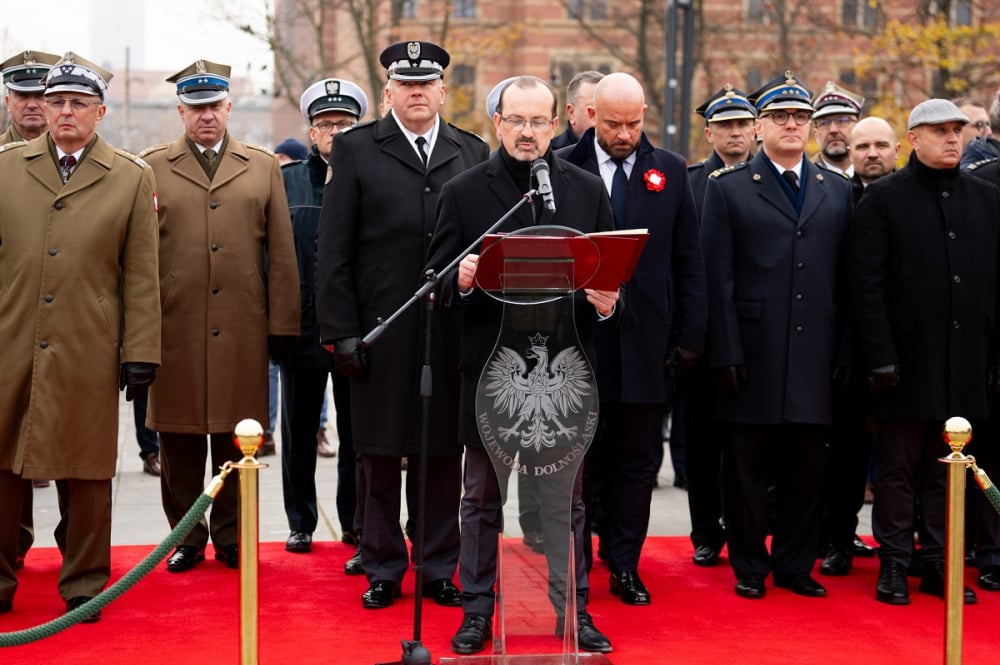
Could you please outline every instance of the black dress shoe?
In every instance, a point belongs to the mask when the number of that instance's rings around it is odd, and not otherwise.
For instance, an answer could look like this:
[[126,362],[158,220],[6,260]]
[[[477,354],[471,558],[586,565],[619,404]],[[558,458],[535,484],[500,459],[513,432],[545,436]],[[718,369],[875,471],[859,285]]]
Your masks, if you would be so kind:
[[[78,596],[73,598],[72,598],[66,602],[66,609],[67,613],[80,607],[87,603],[92,598],[84,596]],[[97,609],[97,611],[80,620],[80,623],[95,623],[99,621],[101,617],[101,611]]]
[[176,548],[174,553],[168,560],[166,565],[168,572],[184,572],[192,570],[196,565],[205,559],[204,549],[199,548],[192,546],[181,545]]
[[292,530],[286,542],[285,547],[285,551],[296,553],[307,553],[311,551],[312,547],[312,534],[302,531],[296,531]]
[[906,605],[910,603],[909,591],[907,585],[906,567],[901,563],[890,561],[881,561],[879,575],[876,590],[876,599],[881,602],[896,605]]
[[364,574],[364,569],[361,556],[361,546],[359,544],[353,556],[345,562],[344,569],[345,574],[355,576]]
[[544,540],[542,534],[536,531],[525,531],[522,540],[524,545],[528,547],[533,551],[540,554],[544,553]]
[[[924,564],[924,569],[918,589],[920,592],[939,597],[944,599],[945,593],[945,574],[943,562],[930,562]],[[977,598],[974,590],[967,586],[963,586],[963,600],[964,604],[977,604]]]
[[852,544],[852,550],[853,556],[856,556],[864,558],[873,558],[876,554],[875,548],[866,544],[855,534]]
[[802,574],[789,578],[775,575],[774,584],[777,587],[787,589],[798,595],[809,597],[825,597],[827,594],[827,590],[808,574]]
[[735,587],[736,594],[742,597],[752,599],[759,599],[764,597],[766,593],[766,589],[763,576],[755,574],[749,574],[739,579]]
[[610,592],[614,595],[620,595],[623,603],[631,605],[648,605],[650,602],[650,595],[636,571],[626,571],[619,573],[611,573],[610,580]]
[[[580,610],[577,614],[577,642],[579,649],[590,652],[601,653],[609,653],[613,650],[609,639],[596,628],[590,613]],[[555,629],[555,635],[561,638],[564,634],[565,618],[557,616],[557,621]]]
[[376,580],[371,583],[368,590],[362,596],[362,606],[367,609],[382,609],[390,607],[393,603],[393,599],[400,596],[401,592],[399,583],[385,580]]
[[454,585],[450,579],[439,579],[425,583],[423,592],[425,596],[431,598],[438,605],[449,607],[461,606],[461,591]]
[[340,539],[342,543],[355,546],[359,545],[360,539],[357,533],[353,531],[345,529]]
[[484,650],[486,642],[492,640],[491,618],[481,614],[470,613],[465,615],[459,629],[451,641],[451,650],[458,654],[472,654]]
[[853,556],[844,548],[836,545],[831,545],[828,550],[819,570],[820,574],[828,576],[846,576],[851,569]]
[[150,452],[142,456],[143,462],[143,472],[149,475],[157,477],[161,476],[161,467],[158,452]]
[[983,568],[977,580],[977,584],[981,589],[989,591],[1000,591],[1000,566],[990,566]]
[[4,613],[12,611],[13,604],[12,600],[7,600],[5,601],[0,601],[0,613]]
[[239,551],[237,543],[220,547],[216,547],[214,558],[218,561],[224,562],[227,567],[233,569],[239,569]]
[[696,548],[692,559],[695,565],[706,567],[716,566],[719,562],[721,548],[717,548],[707,545],[701,545]]

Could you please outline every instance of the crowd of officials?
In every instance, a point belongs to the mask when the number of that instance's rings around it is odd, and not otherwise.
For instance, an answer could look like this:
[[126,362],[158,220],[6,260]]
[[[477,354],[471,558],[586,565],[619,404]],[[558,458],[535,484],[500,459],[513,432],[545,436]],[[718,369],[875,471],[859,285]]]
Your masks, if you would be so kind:
[[[525,544],[550,558],[573,541],[579,647],[608,653],[613,647],[586,610],[595,534],[611,592],[631,606],[653,602],[638,572],[663,445],[662,426],[667,404],[683,428],[694,565],[715,566],[726,547],[739,597],[761,599],[771,584],[809,598],[828,594],[815,576],[849,575],[854,557],[877,555],[855,535],[867,482],[874,486],[873,530],[881,559],[875,599],[900,606],[909,602],[908,574],[919,576],[919,592],[944,595],[945,475],[939,434],[945,418],[964,415],[976,426],[975,452],[986,468],[999,459],[991,415],[1000,399],[1000,140],[1000,99],[988,110],[969,99],[923,101],[910,111],[904,134],[912,155],[900,166],[900,129],[864,113],[864,99],[831,81],[816,93],[788,71],[749,94],[728,83],[697,108],[712,155],[697,165],[651,143],[643,128],[647,106],[640,82],[626,73],[582,72],[569,83],[562,134],[555,91],[543,79],[517,75],[498,84],[486,101],[500,147],[442,119],[450,54],[436,43],[413,41],[390,45],[379,56],[387,78],[375,121],[361,87],[337,77],[313,82],[300,97],[311,146],[282,167],[273,153],[229,135],[229,66],[199,59],[173,76],[182,131],[176,140],[133,155],[106,144],[97,134],[111,73],[75,54],[18,53],[1,65],[11,123],[0,148],[0,489],[0,613],[12,610],[18,573],[31,542],[31,481],[55,479],[59,497],[60,594],[70,611],[100,593],[110,577],[110,483],[116,466],[117,390],[149,402],[145,425],[157,434],[163,513],[173,527],[201,494],[205,470],[242,456],[230,440],[235,423],[247,416],[268,423],[268,359],[281,368],[282,475],[289,553],[308,553],[317,527],[316,455],[330,455],[316,435],[331,377],[340,441],[337,505],[344,542],[358,545],[344,572],[367,575],[364,609],[390,608],[410,567],[413,524],[400,525],[401,500],[423,525],[424,596],[463,611],[451,648],[460,655],[480,652],[491,639],[503,491],[477,427],[476,387],[501,328],[502,305],[479,292],[476,248],[436,285],[433,307],[406,308],[370,347],[361,340],[412,295],[428,271],[442,270],[532,188],[542,192],[538,163],[544,162],[551,202],[537,195],[498,230],[557,224],[582,232],[646,229],[650,237],[630,280],[617,291],[583,289],[574,296],[577,332],[598,384],[601,417],[562,521],[552,521],[547,488],[520,481]],[[167,571],[185,574],[204,561],[209,540],[216,559],[238,568],[236,484],[228,484],[166,562]],[[1000,516],[978,495],[970,502],[968,548],[984,590],[1000,591]],[[425,353],[434,388],[428,405],[421,401]],[[552,599],[561,635],[565,606]],[[424,498],[413,481],[421,473],[428,479]],[[806,153],[812,135],[821,150],[813,160]]]

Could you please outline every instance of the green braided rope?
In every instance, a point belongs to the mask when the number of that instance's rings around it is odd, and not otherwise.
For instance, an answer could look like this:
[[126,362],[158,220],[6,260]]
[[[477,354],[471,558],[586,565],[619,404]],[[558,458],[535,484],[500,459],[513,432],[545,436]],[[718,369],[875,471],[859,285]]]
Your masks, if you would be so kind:
[[1000,514],[1000,491],[991,481],[985,471],[980,468],[973,462],[971,466],[975,480],[980,487],[995,510]]
[[129,572],[110,587],[83,605],[51,621],[28,629],[0,634],[0,647],[17,646],[26,644],[49,637],[70,627],[99,611],[119,597],[158,565],[165,557],[188,533],[202,517],[214,499],[211,496],[203,493],[162,543],[157,547]]

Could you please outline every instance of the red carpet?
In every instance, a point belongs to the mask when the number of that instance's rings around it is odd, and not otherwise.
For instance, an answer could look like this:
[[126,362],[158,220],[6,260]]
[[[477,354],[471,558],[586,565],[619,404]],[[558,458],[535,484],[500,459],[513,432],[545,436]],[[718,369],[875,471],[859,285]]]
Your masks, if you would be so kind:
[[[597,625],[611,638],[615,651],[608,656],[615,665],[681,663],[771,665],[817,663],[826,665],[935,664],[943,662],[943,601],[916,592],[916,581],[911,579],[912,605],[893,608],[873,600],[877,560],[855,559],[855,570],[847,578],[820,578],[831,595],[824,599],[805,599],[769,585],[767,597],[760,601],[743,600],[733,593],[734,578],[728,564],[705,570],[690,564],[690,545],[686,537],[649,538],[640,571],[652,594],[653,605],[637,608],[623,605],[608,592],[606,567],[598,565],[593,572],[590,610]],[[105,665],[187,665],[201,661],[229,665],[239,663],[238,606],[238,575],[210,559],[189,574],[168,574],[162,565],[106,609],[100,623],[76,626],[42,642],[0,650],[0,663],[11,665],[75,662]],[[388,610],[366,611],[359,606],[366,580],[343,575],[343,564],[354,548],[337,543],[318,543],[311,555],[286,554],[281,543],[264,543],[261,552],[260,607],[260,661],[263,665],[322,664],[366,665],[400,658],[399,640],[412,637],[412,575],[403,584],[404,597]],[[0,615],[0,632],[18,630],[46,622],[64,611],[55,586],[59,560],[55,549],[41,549],[30,552],[12,613]],[[965,611],[964,663],[985,665],[1000,660],[1000,594],[979,591],[979,603]],[[435,659],[452,655],[447,644],[461,621],[461,610],[424,603],[423,641]],[[149,546],[115,547],[112,579],[118,579],[153,548]],[[974,583],[974,570],[968,569],[967,582]]]

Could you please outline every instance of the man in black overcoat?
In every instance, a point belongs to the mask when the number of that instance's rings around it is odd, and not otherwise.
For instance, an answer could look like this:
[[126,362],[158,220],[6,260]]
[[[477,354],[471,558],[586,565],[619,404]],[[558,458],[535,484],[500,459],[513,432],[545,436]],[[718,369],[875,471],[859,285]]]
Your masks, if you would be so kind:
[[[435,218],[438,193],[445,182],[488,157],[488,146],[478,137],[445,122],[438,114],[446,96],[442,73],[451,58],[442,47],[428,42],[401,42],[387,47],[379,57],[389,76],[387,92],[392,111],[382,119],[357,125],[335,137],[331,163],[333,176],[325,190],[318,234],[317,275],[317,309],[321,341],[334,344],[336,369],[351,378],[351,415],[355,449],[360,455],[366,486],[361,557],[370,586],[361,599],[364,608],[378,609],[391,605],[408,566],[409,556],[400,523],[401,457],[408,457],[408,474],[419,474],[421,419],[420,374],[424,359],[426,311],[421,306],[410,307],[367,350],[359,340],[398,309],[420,286]],[[432,313],[432,357],[433,393],[429,422],[427,478],[426,515],[425,592],[440,604],[459,605],[458,589],[451,583],[459,552],[458,505],[461,482],[461,448],[457,439],[454,406],[458,398],[458,317],[451,312]]]
[[[914,500],[919,499],[924,521],[920,536],[923,566],[919,591],[944,597],[946,468],[936,460],[949,452],[940,440],[944,420],[957,415],[976,423],[989,417],[989,384],[995,387],[998,375],[989,369],[997,361],[1000,342],[995,326],[998,312],[997,266],[1000,262],[1000,191],[994,186],[959,170],[962,129],[969,119],[949,100],[931,99],[916,105],[909,115],[907,139],[914,150],[906,167],[869,185],[859,203],[849,237],[849,286],[857,345],[873,393],[881,431],[872,524],[881,562],[875,598],[890,605],[910,603],[906,574],[913,548]],[[975,602],[974,591],[966,589],[965,602]]]

